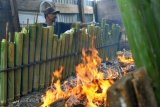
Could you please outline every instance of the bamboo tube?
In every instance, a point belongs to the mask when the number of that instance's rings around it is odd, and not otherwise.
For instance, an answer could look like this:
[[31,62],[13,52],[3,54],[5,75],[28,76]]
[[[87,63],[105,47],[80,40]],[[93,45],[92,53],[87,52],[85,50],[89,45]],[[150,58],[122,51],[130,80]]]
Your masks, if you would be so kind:
[[[54,36],[53,36],[53,42],[52,42],[52,58],[56,58],[57,55],[57,48],[58,46],[57,45],[58,45],[58,36],[54,34]],[[53,73],[54,72],[54,70],[57,70],[55,69],[56,61],[55,59],[51,62],[51,76],[52,76]],[[52,78],[52,77],[51,77]]]
[[95,42],[95,48],[99,48],[99,42],[98,41],[100,37],[99,31],[101,31],[99,29],[101,28],[96,26],[95,29],[95,39],[94,44]]
[[[57,51],[56,49],[57,53],[56,54],[58,55],[55,57],[60,57],[61,44],[62,41],[61,38],[60,38],[57,43]],[[60,63],[60,58],[59,58],[54,61],[56,61],[55,64],[55,69],[58,69],[60,67],[59,63],[60,65],[59,61]]]
[[[47,46],[48,32],[49,34],[48,30],[49,31],[48,27],[43,27],[42,30],[43,31],[42,34],[42,39],[41,52],[41,61],[45,61],[46,59]],[[44,88],[45,82],[45,78],[46,70],[45,72],[46,68],[45,70],[46,64],[47,63],[44,63],[40,64],[40,89]]]
[[[37,31],[35,39],[33,34],[33,41],[32,39],[33,43],[32,41],[33,44],[35,40],[35,59],[33,59],[37,62],[40,61],[41,46],[42,36],[42,26],[44,26],[40,23],[37,23],[36,26],[36,33]],[[34,75],[33,86],[33,90],[37,91],[39,88],[40,74],[40,64],[36,64],[34,67]],[[31,44],[30,45],[31,47]]]
[[[101,38],[101,31],[100,27],[96,26],[95,29],[95,37],[96,35],[95,42],[95,47],[98,48],[101,46],[101,43],[99,42]],[[100,51],[102,49],[99,49],[99,53]],[[100,53],[99,54],[100,56]]]
[[[23,33],[19,33],[17,32],[16,31],[14,40],[15,44],[15,65],[18,66],[22,65],[22,56],[23,42]],[[15,97],[18,98],[20,97],[21,83],[21,68],[20,68],[16,70],[15,71]]]
[[127,34],[130,46],[131,46],[132,52],[134,56],[136,65],[138,67],[145,67],[149,75],[153,82],[153,85],[156,97],[157,97],[158,106],[160,106],[160,78],[159,80],[160,72],[160,65],[159,67],[160,59],[160,53],[159,46],[160,48],[159,38],[160,40],[159,31],[160,27],[156,24],[160,22],[159,18],[156,17],[160,15],[159,13],[160,12],[156,13],[159,9],[160,10],[159,4],[156,4],[160,2],[157,0],[143,1],[139,2],[138,0],[117,0],[117,2],[119,6]]
[[64,55],[67,55],[68,48],[67,45],[68,45],[67,36],[68,34],[66,32],[63,34],[64,38],[64,48],[62,52],[60,53],[64,52],[62,56],[65,56],[65,57],[61,58],[64,60],[60,60],[64,62],[61,62],[61,64],[64,68],[64,70],[62,72],[62,80],[65,80],[67,77],[67,73],[66,68],[67,70],[66,63],[66,59],[68,58]]
[[[33,25],[29,27],[29,42],[30,40],[29,45],[29,63],[31,63],[29,64],[34,63],[35,59],[35,44],[36,30],[36,25]],[[29,79],[28,82],[28,91],[31,92],[34,86],[34,84],[33,80],[34,80],[33,76],[37,74],[35,73],[36,71],[34,73],[34,66],[30,66],[29,68],[29,72],[28,76],[29,74],[28,79]]]
[[[52,50],[52,46],[53,42],[52,44],[53,40],[53,28],[51,25],[49,28],[48,40],[47,49],[47,60],[51,59]],[[46,69],[45,82],[45,86],[48,87],[50,83],[50,82],[51,73],[50,75],[51,70],[51,62],[50,61],[46,63]]]
[[[84,28],[81,29],[82,35],[81,34],[82,38],[82,48],[84,48],[85,50],[86,46],[86,29]],[[81,51],[82,51],[82,50],[81,49]]]
[[82,33],[80,29],[78,32],[77,39],[78,37],[77,48],[77,53],[78,53],[76,57],[76,62],[77,60],[76,65],[80,63],[81,55],[81,46],[82,40],[81,33]]
[[[29,51],[29,37],[27,31],[25,28],[22,28],[26,30],[26,31],[22,31],[23,33],[23,46],[22,61],[23,66],[24,65],[28,64],[28,60],[29,54],[28,49]],[[28,67],[24,67],[23,69],[22,67],[22,77],[21,78],[22,82],[21,89],[21,93],[22,95],[26,95],[28,92]]]
[[[109,39],[110,29],[109,28],[109,24],[105,24],[105,43],[106,47],[109,43],[108,44]],[[105,48],[106,54],[105,52],[105,57],[109,58],[109,52],[107,51],[109,51],[108,47]]]
[[[8,85],[7,83],[8,87],[6,88],[8,88],[7,93],[8,93],[7,97],[8,101],[13,101],[14,99],[14,70],[12,70],[8,72]],[[15,50],[15,46],[14,43],[10,42],[8,44],[8,55],[7,53],[8,59],[7,58],[8,62],[8,66],[9,68],[13,68],[14,66],[15,53],[14,48]]]
[[113,59],[115,57],[116,53],[118,50],[118,45],[120,33],[120,26],[116,24],[117,25],[115,25],[111,28],[113,29],[112,32],[113,40],[113,44],[117,43],[117,44],[113,46],[113,50],[112,57]]
[[[7,73],[5,70],[4,72],[0,72],[0,81],[1,79],[0,84],[0,88],[1,86],[0,93],[0,106],[5,106],[7,103]],[[7,42],[4,38],[0,43],[0,69],[2,70],[7,69]]]
[[[69,64],[68,64],[70,60],[70,56],[66,56],[64,60],[64,66],[65,70],[64,68],[65,74],[65,80],[68,76],[69,78],[69,73],[68,68],[69,70],[68,66],[69,68]],[[70,50],[69,47],[70,37],[70,33],[68,33],[66,34],[65,45],[65,55],[69,55],[70,54],[69,51]]]
[[[65,54],[64,55],[65,51],[65,44],[66,34],[64,34],[66,33],[62,34],[60,40],[61,38],[61,43],[60,56],[64,56]],[[59,59],[60,63],[59,61],[59,66],[63,66],[64,67],[64,58],[61,58]],[[62,80],[66,79],[65,78],[65,70],[63,70],[62,73]],[[65,69],[66,68],[64,68],[64,69]]]
[[[72,60],[73,57],[74,59],[74,55],[67,57],[66,63],[67,69],[66,67],[67,71],[67,76],[69,77],[70,75],[71,77],[74,69],[74,68]],[[67,38],[68,44],[68,54],[71,54],[75,51],[71,51],[73,50],[72,46],[73,38],[73,32],[71,32]]]

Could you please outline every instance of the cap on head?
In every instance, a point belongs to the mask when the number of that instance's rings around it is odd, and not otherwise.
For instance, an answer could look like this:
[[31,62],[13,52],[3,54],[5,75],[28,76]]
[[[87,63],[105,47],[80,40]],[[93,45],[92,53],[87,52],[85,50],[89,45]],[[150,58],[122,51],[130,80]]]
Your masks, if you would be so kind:
[[46,8],[46,10],[44,12],[45,16],[49,14],[56,14],[60,13],[60,11],[56,11],[54,8],[50,7]]

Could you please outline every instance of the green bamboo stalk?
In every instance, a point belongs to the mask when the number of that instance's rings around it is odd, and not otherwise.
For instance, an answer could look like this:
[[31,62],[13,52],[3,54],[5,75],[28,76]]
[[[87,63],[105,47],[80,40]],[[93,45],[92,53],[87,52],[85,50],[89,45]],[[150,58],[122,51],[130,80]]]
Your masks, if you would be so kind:
[[112,33],[113,39],[113,44],[117,43],[117,44],[113,46],[113,50],[112,57],[113,59],[115,57],[116,53],[118,50],[118,45],[120,33],[120,29],[121,29],[119,25],[118,24],[114,24],[116,25],[112,27],[113,31]]
[[[33,37],[30,38],[33,40],[29,40],[33,42],[32,43],[34,43],[35,43],[35,58],[34,60],[37,62],[40,61],[41,46],[42,36],[42,26],[44,26],[40,23],[37,23],[36,26],[36,38],[33,34]],[[34,75],[33,86],[33,90],[37,91],[39,88],[40,74],[40,64],[36,64],[34,67]],[[30,42],[30,47],[31,46],[34,45],[34,44],[31,45],[31,44]]]
[[81,57],[82,43],[82,30],[80,29],[78,33],[78,43],[77,47],[78,45],[78,50],[76,51],[80,54],[77,55],[77,61],[76,65],[80,63],[81,61]]
[[[65,33],[61,34],[60,40],[61,38],[61,43],[60,56],[64,56],[65,54],[64,55],[65,51],[65,44],[66,34]],[[60,63],[59,61],[59,66],[63,66],[64,67],[64,58],[59,59]],[[65,70],[63,70],[62,73],[62,80],[66,79],[65,78]],[[66,68],[64,68],[64,69],[65,69]]]
[[[52,51],[52,46],[53,42],[52,44],[53,40],[53,27],[52,26],[48,27],[49,29],[48,39],[47,50],[47,60],[51,59],[52,55],[51,57]],[[51,73],[50,75],[51,71],[51,62],[50,61],[46,63],[46,70],[45,81],[45,85],[46,87],[49,86],[50,82]]]
[[[32,63],[34,63],[35,59],[35,41],[36,37],[35,39],[36,35],[36,25],[31,25],[29,28],[29,61],[30,65]],[[33,86],[34,82],[33,83],[34,78],[33,77],[38,74],[35,73],[38,71],[34,71],[34,66],[30,66],[29,68],[29,72],[28,76],[29,74],[28,79],[29,79],[28,82],[28,88],[29,92],[31,92],[33,88],[34,84]]]
[[[14,40],[15,44],[15,65],[18,66],[22,65],[22,58],[23,44],[23,33],[19,33],[17,32],[16,31]],[[22,71],[20,67],[19,69],[15,70],[15,97],[18,98],[20,97],[21,85],[21,71]]]
[[[8,93],[7,97],[8,101],[13,101],[14,99],[14,70],[12,70],[8,72],[8,85],[7,83],[8,87],[6,88],[8,88],[7,93]],[[8,59],[7,58],[8,62],[8,66],[9,68],[13,68],[14,66],[15,53],[14,48],[15,50],[15,44],[11,42],[9,42],[8,45],[8,55],[7,53]]]
[[[53,38],[52,47],[52,58],[58,57],[57,56],[57,49],[58,45],[57,47],[58,43],[58,36],[54,34]],[[56,62],[55,58],[53,61],[52,59],[51,66],[51,79],[52,77],[53,72],[57,69],[55,69]]]
[[160,2],[158,0],[152,1],[154,0],[143,1],[139,2],[138,0],[117,0],[117,2],[121,11],[122,18],[126,29],[129,42],[130,46],[131,46],[132,52],[134,56],[136,65],[138,67],[145,67],[151,79],[152,79],[156,97],[157,97],[157,101],[159,106],[160,106],[160,78],[159,80],[160,73],[160,69],[159,65],[160,61],[159,60],[160,56],[160,51],[159,49],[160,45],[159,41],[160,37],[159,29],[159,25],[156,24],[160,22],[159,18],[156,17],[160,15],[159,11],[158,13],[155,13],[159,8],[160,10],[159,5],[155,4]]
[[[26,30],[24,27],[22,31],[23,35],[23,46],[22,61],[23,66],[24,65],[28,64],[28,60],[29,54],[28,49],[29,51],[29,38],[27,30]],[[22,77],[21,78],[22,82],[21,89],[21,93],[22,95],[26,95],[28,92],[28,67],[24,67],[23,69],[22,67]]]
[[57,57],[60,57],[61,46],[62,38],[60,38],[57,43],[58,45],[57,46],[57,50],[56,48],[57,54],[56,52],[57,56],[55,57],[59,58],[54,61],[56,61],[55,64],[55,69],[59,69],[60,65],[60,58]]
[[[67,66],[67,70],[68,76],[71,76],[74,72],[74,60],[73,62],[74,58],[74,55],[73,55],[69,57],[68,57],[67,61],[67,65],[65,66]],[[68,54],[72,54],[74,52],[73,39],[73,32],[72,32],[69,37],[68,43],[69,41],[68,48]]]
[[[7,103],[7,73],[5,70],[4,72],[0,72],[0,88],[1,86],[0,93],[0,106],[5,106]],[[7,42],[4,38],[0,43],[0,69],[2,70],[7,69]]]
[[[110,44],[108,43],[109,39],[110,30],[109,25],[109,24],[105,24],[105,45],[106,45]],[[109,57],[109,51],[108,47],[105,48],[106,54],[105,55],[108,59]]]
[[[69,77],[69,73],[68,68],[69,70],[68,66],[69,68],[69,64],[68,64],[70,60],[70,56],[66,56],[68,57],[65,57],[64,62],[64,66],[65,70],[64,68],[65,72],[65,78]],[[68,33],[66,34],[65,45],[65,55],[69,55],[69,52],[70,48],[69,50],[70,37],[70,33]]]
[[[42,32],[43,30],[42,35],[42,40],[41,53],[41,61],[45,61],[47,57],[46,58],[47,52],[46,54],[47,50],[47,43],[49,30],[48,27],[43,27]],[[44,88],[45,82],[45,78],[46,70],[45,72],[46,68],[45,70],[46,64],[47,63],[42,63],[40,66],[40,89]]]

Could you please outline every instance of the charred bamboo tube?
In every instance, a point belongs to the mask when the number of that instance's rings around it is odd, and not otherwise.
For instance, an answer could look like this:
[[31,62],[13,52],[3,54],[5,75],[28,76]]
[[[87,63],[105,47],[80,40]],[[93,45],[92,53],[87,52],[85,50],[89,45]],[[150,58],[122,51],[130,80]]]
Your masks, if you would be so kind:
[[[47,49],[47,60],[51,59],[52,49],[53,35],[53,28],[51,25],[49,28],[48,40]],[[45,85],[46,87],[49,86],[50,82],[51,73],[50,75],[51,70],[50,65],[51,67],[51,62],[50,61],[46,63],[46,73],[45,77],[46,75],[45,80]]]
[[[32,41],[34,41],[31,43],[35,43],[35,61],[37,62],[40,61],[41,46],[42,36],[42,26],[44,26],[40,23],[39,22],[36,26],[36,30],[37,34],[36,32],[36,38],[33,34],[32,40],[33,39]],[[34,67],[34,75],[33,86],[33,90],[37,91],[39,88],[40,74],[40,64],[36,64]],[[33,45],[34,45],[34,44],[31,44]]]
[[[29,42],[30,40],[29,45],[29,63],[34,63],[35,59],[35,44],[36,30],[36,25],[33,25],[29,27]],[[28,88],[29,92],[31,92],[34,86],[33,84],[34,84],[33,80],[34,80],[33,76],[37,74],[35,73],[36,71],[34,73],[34,66],[30,66],[29,69],[29,71],[28,76],[29,74],[28,79],[29,79],[28,82],[29,80],[28,84]]]
[[[23,27],[24,31],[22,29],[23,37],[23,47],[22,62],[23,66],[24,65],[28,64],[28,60],[29,52],[28,53],[29,47],[29,38],[27,30],[24,28]],[[28,67],[24,67],[23,69],[22,67],[22,76],[21,81],[22,79],[21,83],[22,81],[21,89],[21,93],[22,95],[26,95],[28,92]]]
[[[53,36],[53,42],[52,42],[52,58],[55,58],[57,56],[57,48],[58,46],[57,46],[58,45],[58,36],[54,34],[54,36]],[[51,62],[51,77],[54,71],[54,70],[57,70],[55,69],[56,61],[55,59]],[[51,78],[52,78],[52,77]]]
[[[13,101],[14,99],[14,70],[12,70],[8,72],[8,85],[7,83],[8,87],[7,86],[8,89],[7,91],[8,95],[7,97],[8,101]],[[14,49],[15,47],[14,43],[10,42],[8,44],[8,55],[7,53],[8,59],[7,58],[8,62],[8,66],[9,68],[13,68],[14,66],[15,53]]]
[[[0,72],[0,81],[1,79],[0,84],[0,88],[1,86],[0,93],[0,106],[5,106],[7,103],[7,73],[5,70],[4,72]],[[0,44],[0,69],[2,70],[7,69],[7,41],[4,39],[3,39]]]
[[[23,47],[23,33],[19,33],[17,32],[16,31],[14,40],[15,44],[15,65],[18,66],[22,65],[22,53],[23,49],[22,51]],[[22,71],[20,67],[19,69],[15,70],[15,97],[18,98],[20,97],[21,83],[21,71]]]
[[132,50],[133,56],[134,54],[135,62],[137,67],[145,67],[149,75],[153,82],[154,89],[158,104],[160,107],[160,78],[159,80],[160,72],[160,65],[159,67],[160,59],[160,51],[159,49],[160,45],[159,41],[160,37],[160,25],[157,24],[160,22],[159,18],[156,17],[159,16],[160,16],[160,13],[154,13],[160,10],[160,8],[158,4],[160,2],[157,0],[153,0],[143,1],[139,2],[138,0],[117,0],[117,2],[119,6],[127,34],[130,46]]
[[[48,30],[49,31],[48,27],[43,27],[42,32],[43,30],[42,35],[42,39],[41,52],[41,61],[45,61],[46,59],[47,45],[48,32],[49,34]],[[45,72],[46,68],[45,70],[46,64],[47,63],[42,63],[40,66],[40,89],[44,88],[45,82],[45,78],[46,70]]]

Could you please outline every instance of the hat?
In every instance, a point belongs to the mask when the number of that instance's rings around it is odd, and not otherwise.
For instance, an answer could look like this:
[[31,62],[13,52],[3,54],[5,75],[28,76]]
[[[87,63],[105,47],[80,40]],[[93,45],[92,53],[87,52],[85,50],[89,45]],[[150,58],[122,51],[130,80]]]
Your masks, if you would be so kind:
[[54,8],[50,7],[46,8],[46,10],[44,12],[45,15],[50,14],[56,14],[60,13],[60,11],[56,11]]

